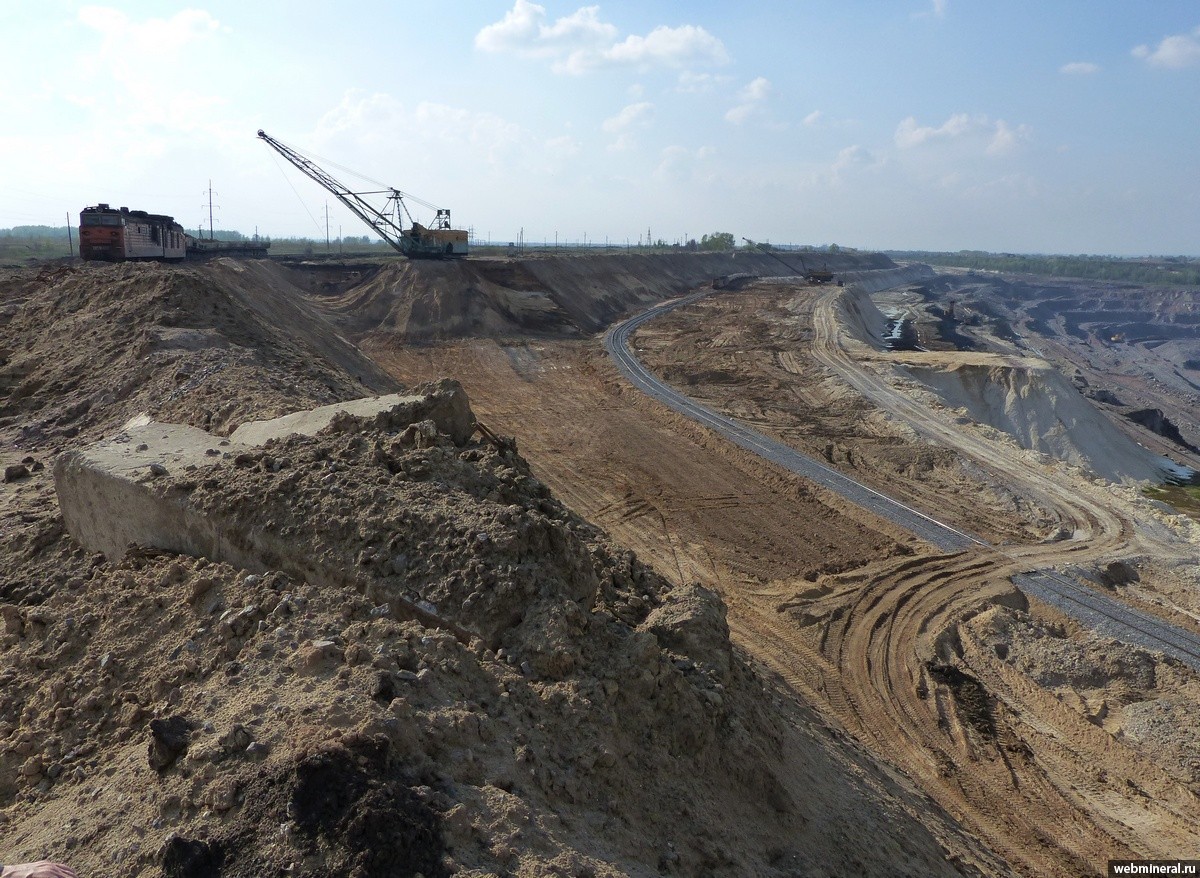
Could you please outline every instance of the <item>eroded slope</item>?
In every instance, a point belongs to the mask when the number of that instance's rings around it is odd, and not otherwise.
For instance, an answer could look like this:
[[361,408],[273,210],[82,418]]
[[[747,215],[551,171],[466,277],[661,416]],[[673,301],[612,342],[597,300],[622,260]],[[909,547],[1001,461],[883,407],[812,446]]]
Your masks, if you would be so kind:
[[[30,458],[30,473],[4,485],[0,550],[0,676],[0,860],[57,855],[92,873],[188,875],[311,875],[792,874],[820,869],[843,874],[993,874],[1005,868],[900,779],[837,738],[781,691],[774,690],[730,647],[722,603],[704,588],[666,581],[557,502],[518,456],[479,443],[460,448],[433,430],[401,431],[345,419],[323,436],[289,439],[153,485],[304,547],[346,574],[339,582],[271,569],[264,573],[137,548],[120,560],[89,554],[65,535],[45,468],[62,449],[110,431],[137,409],[224,431],[238,421],[362,394],[341,356],[368,375],[371,364],[349,347],[327,355],[307,332],[329,330],[320,319],[269,322],[247,296],[270,296],[253,268],[177,269],[129,265],[43,280],[21,275],[7,284],[4,341],[9,376],[27,368],[1,428],[8,456]],[[395,590],[427,604],[466,632],[453,633],[390,617],[382,599]]]

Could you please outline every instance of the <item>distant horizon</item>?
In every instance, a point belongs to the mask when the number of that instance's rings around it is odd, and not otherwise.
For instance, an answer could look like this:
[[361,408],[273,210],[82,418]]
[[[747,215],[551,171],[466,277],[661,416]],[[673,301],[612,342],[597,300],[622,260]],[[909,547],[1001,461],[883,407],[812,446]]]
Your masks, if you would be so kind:
[[[756,241],[780,249],[826,251],[831,247],[858,252],[890,254],[968,255],[972,254],[1003,257],[1111,259],[1125,261],[1142,259],[1161,260],[1177,259],[1200,260],[1200,254],[1174,253],[1061,253],[1048,251],[1026,252],[964,248],[953,250],[935,250],[907,247],[867,247],[838,242],[817,243]],[[524,248],[619,249],[647,249],[644,243],[609,242],[553,240],[541,241],[525,238]],[[359,245],[388,247],[387,242],[367,231],[360,233],[346,233],[339,237],[330,236],[330,243],[355,243]],[[68,226],[31,225],[0,228],[0,236],[36,238],[36,235],[16,235],[20,229],[46,229],[45,237],[58,235],[66,239]],[[270,235],[259,232],[258,237],[264,240],[307,242],[324,245],[326,238],[308,235]],[[214,236],[230,235],[252,240],[256,234],[234,229],[214,228]],[[473,246],[506,247],[517,242],[497,239],[489,240],[472,238]],[[650,250],[683,246],[687,243],[673,239],[649,245]],[[208,230],[184,226],[185,233],[207,236]],[[743,242],[733,249],[744,250],[748,247]],[[71,226],[72,235],[77,235],[78,224]],[[362,237],[374,237],[364,244]]]
[[37,4],[6,4],[0,23],[14,37],[0,59],[9,86],[0,95],[4,117],[22,120],[0,139],[0,159],[11,172],[0,184],[0,226],[55,225],[90,203],[124,204],[174,216],[186,228],[207,227],[209,184],[217,226],[259,230],[263,236],[321,238],[326,216],[347,235],[359,220],[255,136],[259,128],[301,149],[354,189],[359,173],[451,209],[455,225],[490,240],[636,241],[647,233],[672,242],[727,228],[761,241],[833,241],[856,248],[1078,254],[1194,253],[1200,245],[1200,176],[1195,173],[1200,127],[1200,7],[1184,2],[1132,4],[1111,0],[979,4],[952,0],[905,0],[887,5],[856,0],[658,3],[489,0],[454,9],[366,0],[347,8],[307,2],[202,0],[186,9],[51,0]]

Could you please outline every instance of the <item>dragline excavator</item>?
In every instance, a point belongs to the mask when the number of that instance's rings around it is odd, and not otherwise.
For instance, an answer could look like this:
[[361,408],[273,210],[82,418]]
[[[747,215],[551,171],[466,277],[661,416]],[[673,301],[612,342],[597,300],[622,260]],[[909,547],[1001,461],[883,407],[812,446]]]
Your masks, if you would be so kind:
[[[809,269],[802,256],[798,253],[790,253],[799,260],[803,271],[803,276],[812,284],[822,284],[834,281],[834,275],[828,270],[827,265],[820,269]],[[794,272],[794,268],[785,261],[771,249],[769,245],[754,242],[747,238],[743,237],[748,247],[752,247],[760,252],[773,257]]]
[[[371,191],[354,192],[297,150],[273,138],[260,129],[258,136],[300,170],[325,188],[397,251],[410,258],[448,259],[466,257],[468,249],[468,231],[452,229],[449,210],[440,208],[392,187]],[[431,228],[414,221],[405,202],[405,197],[437,212]],[[383,209],[378,209],[362,196],[387,196]],[[410,228],[404,228],[405,218]]]

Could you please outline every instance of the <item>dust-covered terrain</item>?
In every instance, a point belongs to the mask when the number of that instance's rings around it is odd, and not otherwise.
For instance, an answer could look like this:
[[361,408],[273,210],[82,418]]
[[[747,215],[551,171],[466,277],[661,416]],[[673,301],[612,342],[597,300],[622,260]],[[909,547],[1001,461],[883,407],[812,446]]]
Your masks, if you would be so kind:
[[[1108,857],[1200,857],[1200,771],[1194,731],[1195,673],[1160,654],[1113,641],[1013,588],[1012,574],[1047,568],[1199,632],[1198,525],[1144,494],[1145,484],[1194,464],[1196,397],[1187,382],[1194,294],[958,275],[848,252],[829,264],[846,286],[811,287],[764,253],[731,255],[465,261],[461,264],[216,262],[199,268],[128,266],[13,271],[0,282],[0,427],[7,480],[0,487],[0,676],[0,861],[57,854],[91,873],[190,875],[688,875],[1101,874]],[[56,461],[113,436],[137,414],[209,430],[214,454],[195,470],[146,472],[137,490],[212,518],[277,555],[249,567],[140,545],[106,558],[69,535],[53,487]],[[703,286],[715,294],[643,326],[634,339],[637,356],[680,390],[992,545],[947,555],[892,524],[735,446],[629,387],[594,335],[619,316]],[[368,395],[454,386],[463,386],[475,418],[511,442],[454,438],[427,422],[341,417],[324,430],[223,456],[220,441],[242,423]]]
[[[1023,570],[1053,567],[1184,626],[1196,627],[1195,525],[1143,496],[1139,477],[1159,474],[1155,453],[1136,448],[1123,424],[1092,404],[1004,332],[958,357],[952,332],[927,334],[936,309],[949,310],[927,277],[877,294],[878,307],[849,289],[815,288],[784,279],[720,293],[644,326],[633,341],[639,357],[686,393],[823,459],[939,518],[999,543],[1000,553],[936,554],[824,492],[785,477],[656,404],[631,397],[609,364],[584,347],[547,340],[521,342],[468,339],[412,351],[376,334],[366,346],[397,375],[417,378],[449,369],[463,377],[490,423],[522,425],[526,451],[548,482],[667,572],[713,584],[728,602],[734,638],[883,757],[895,761],[1027,874],[1092,875],[1117,855],[1173,856],[1194,851],[1196,793],[1178,766],[1178,746],[1101,727],[1079,705],[1097,700],[1095,691],[1071,699],[995,649],[977,649],[966,624],[991,608],[1006,607],[1056,627],[1073,623],[1014,591],[1007,577]],[[991,356],[1017,392],[1000,392],[1002,418],[989,423],[986,397],[954,403],[914,376],[914,368],[948,373]],[[898,303],[921,329],[923,351],[888,350]],[[1154,654],[1158,675],[1186,703],[1191,673]],[[1136,700],[1159,701],[1164,693],[1127,685],[1120,665],[1099,685]],[[1116,646],[1076,625],[1081,663]],[[993,393],[988,366],[972,386]],[[1056,443],[1039,448],[1032,441],[1045,435]],[[1028,333],[1024,346],[1048,344]],[[1102,464],[1117,481],[1099,478]]]
[[[431,427],[343,417],[319,434],[274,440],[252,452],[222,456],[218,440],[243,422],[419,384],[396,364],[406,339],[377,326],[374,358],[355,346],[349,300],[391,267],[363,272],[343,289],[314,289],[315,272],[220,260],[201,268],[136,265],[16,271],[0,279],[0,428],[6,473],[0,500],[0,862],[49,857],[74,863],[82,874],[148,875],[862,875],[1004,874],[1007,866],[903,776],[818,716],[731,636],[724,602],[682,566],[652,566],[565,506],[512,445],[473,439],[461,443]],[[296,548],[263,570],[136,545],[107,557],[80,545],[66,530],[51,474],[60,455],[120,433],[139,414],[205,429],[215,436],[212,464],[181,472],[147,471],[141,489]],[[905,552],[901,536],[858,524],[845,509],[845,534],[826,536],[816,500],[783,481],[752,488],[745,515],[773,495],[811,516],[806,565],[829,553],[839,570],[866,552]],[[492,426],[525,442],[521,424],[500,417],[494,393],[475,407]],[[508,402],[540,429],[539,401],[517,394]],[[698,281],[664,271],[660,296]],[[505,331],[537,338],[546,324],[515,321]],[[420,620],[396,614],[394,596],[424,608]],[[603,271],[573,271],[579,288],[604,282]],[[775,563],[763,546],[741,546],[765,570]],[[521,341],[508,363],[537,362],[537,353]],[[684,264],[696,276],[721,274],[721,265]],[[307,572],[297,558],[317,558],[322,575]],[[398,296],[429,302],[421,288]]]

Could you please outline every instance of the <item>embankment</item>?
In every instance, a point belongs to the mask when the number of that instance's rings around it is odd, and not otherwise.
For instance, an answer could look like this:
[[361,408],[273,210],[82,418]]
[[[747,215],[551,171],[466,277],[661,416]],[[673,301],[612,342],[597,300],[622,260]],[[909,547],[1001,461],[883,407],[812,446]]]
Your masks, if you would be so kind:
[[[951,409],[959,410],[974,422],[994,428],[1012,437],[1020,447],[1050,456],[1113,481],[1161,481],[1164,477],[1161,459],[1120,432],[1061,373],[1044,360],[983,353],[906,352],[895,360],[896,370],[920,382]],[[882,338],[887,321],[871,299],[870,292],[928,277],[926,266],[912,266],[853,279],[834,304],[841,331],[877,352],[883,350]]]
[[[725,253],[681,253],[677,254],[625,254],[497,259],[473,259],[457,262],[405,261],[387,265],[347,292],[324,301],[329,312],[353,334],[389,333],[409,342],[469,336],[540,335],[568,337],[595,333],[629,310],[654,303],[733,274],[776,276],[800,274],[807,264],[799,254]],[[896,268],[887,257],[879,254],[821,254],[821,266],[837,274]]]

